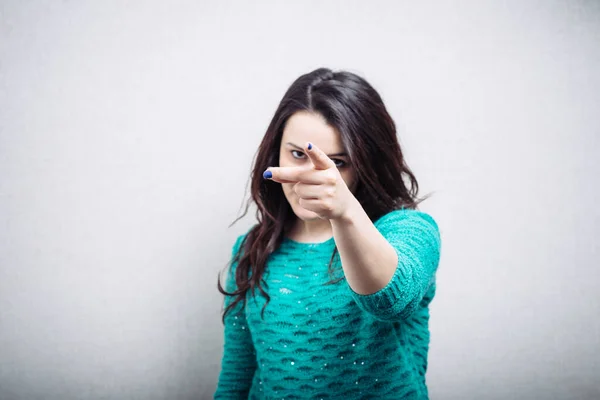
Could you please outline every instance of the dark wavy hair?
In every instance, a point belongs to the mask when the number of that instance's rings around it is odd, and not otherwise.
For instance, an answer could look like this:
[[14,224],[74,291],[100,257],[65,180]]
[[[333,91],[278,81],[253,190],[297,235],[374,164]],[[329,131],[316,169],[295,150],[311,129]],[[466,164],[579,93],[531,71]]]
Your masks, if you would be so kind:
[[[248,289],[254,295],[257,288],[266,299],[265,308],[271,298],[263,288],[266,284],[262,279],[268,257],[277,249],[284,239],[284,234],[297,217],[286,199],[281,184],[263,179],[263,172],[269,167],[279,165],[280,145],[284,128],[288,119],[297,112],[306,111],[319,114],[340,133],[344,148],[356,173],[357,185],[354,194],[372,221],[391,211],[402,208],[414,209],[426,198],[418,199],[418,182],[405,161],[397,136],[395,125],[378,93],[366,80],[351,72],[320,68],[301,76],[293,82],[283,97],[271,121],[255,156],[253,169],[250,177],[251,197],[247,200],[245,210],[231,225],[245,216],[252,202],[257,206],[256,217],[258,222],[247,234],[230,264],[238,263],[235,273],[236,291],[226,292],[218,279],[218,289],[223,295],[235,297],[223,311],[223,320],[228,312],[241,301],[245,306]],[[336,246],[331,258],[330,271],[337,251]]]

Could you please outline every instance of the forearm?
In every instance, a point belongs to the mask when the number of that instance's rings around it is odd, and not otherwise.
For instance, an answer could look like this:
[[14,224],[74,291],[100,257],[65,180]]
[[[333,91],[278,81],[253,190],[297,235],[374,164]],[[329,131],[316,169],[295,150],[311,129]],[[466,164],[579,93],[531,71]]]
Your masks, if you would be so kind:
[[356,293],[366,295],[374,293],[384,288],[391,280],[396,270],[398,262],[398,256],[395,250],[374,225],[356,198],[344,215],[339,218],[330,220],[332,226],[334,238],[339,252],[343,270],[348,284]]

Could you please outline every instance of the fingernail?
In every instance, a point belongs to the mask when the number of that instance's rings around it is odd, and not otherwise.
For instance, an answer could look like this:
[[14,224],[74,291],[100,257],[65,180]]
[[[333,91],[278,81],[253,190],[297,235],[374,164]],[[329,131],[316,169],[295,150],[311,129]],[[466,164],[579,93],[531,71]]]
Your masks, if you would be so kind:
[[272,178],[272,172],[268,170],[263,173],[263,177],[264,179],[268,179]]
[[313,146],[312,143],[309,142],[308,145],[308,150],[311,150]]

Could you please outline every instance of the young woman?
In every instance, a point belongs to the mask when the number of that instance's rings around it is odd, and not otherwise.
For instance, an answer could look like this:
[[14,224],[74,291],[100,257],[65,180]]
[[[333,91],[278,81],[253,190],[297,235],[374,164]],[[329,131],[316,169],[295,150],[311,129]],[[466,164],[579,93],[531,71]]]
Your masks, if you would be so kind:
[[429,340],[429,305],[435,293],[435,275],[440,255],[440,238],[437,224],[428,214],[418,211],[417,180],[406,164],[397,137],[394,123],[376,90],[359,76],[348,72],[319,69],[298,78],[285,93],[260,145],[251,178],[251,199],[256,203],[258,223],[235,243],[225,288],[218,284],[220,292],[225,294],[224,351],[215,399],[428,399],[425,377]]

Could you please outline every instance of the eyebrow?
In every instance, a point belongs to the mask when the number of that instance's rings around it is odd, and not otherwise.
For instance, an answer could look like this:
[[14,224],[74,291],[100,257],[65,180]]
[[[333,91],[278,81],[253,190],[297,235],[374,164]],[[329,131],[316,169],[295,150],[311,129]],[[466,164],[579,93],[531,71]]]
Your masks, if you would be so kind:
[[[335,157],[347,157],[347,153],[341,152],[343,153],[328,154],[326,155],[330,158]],[[305,150],[301,147],[297,145],[290,142],[287,142],[286,144],[295,148],[301,151],[303,151]]]

